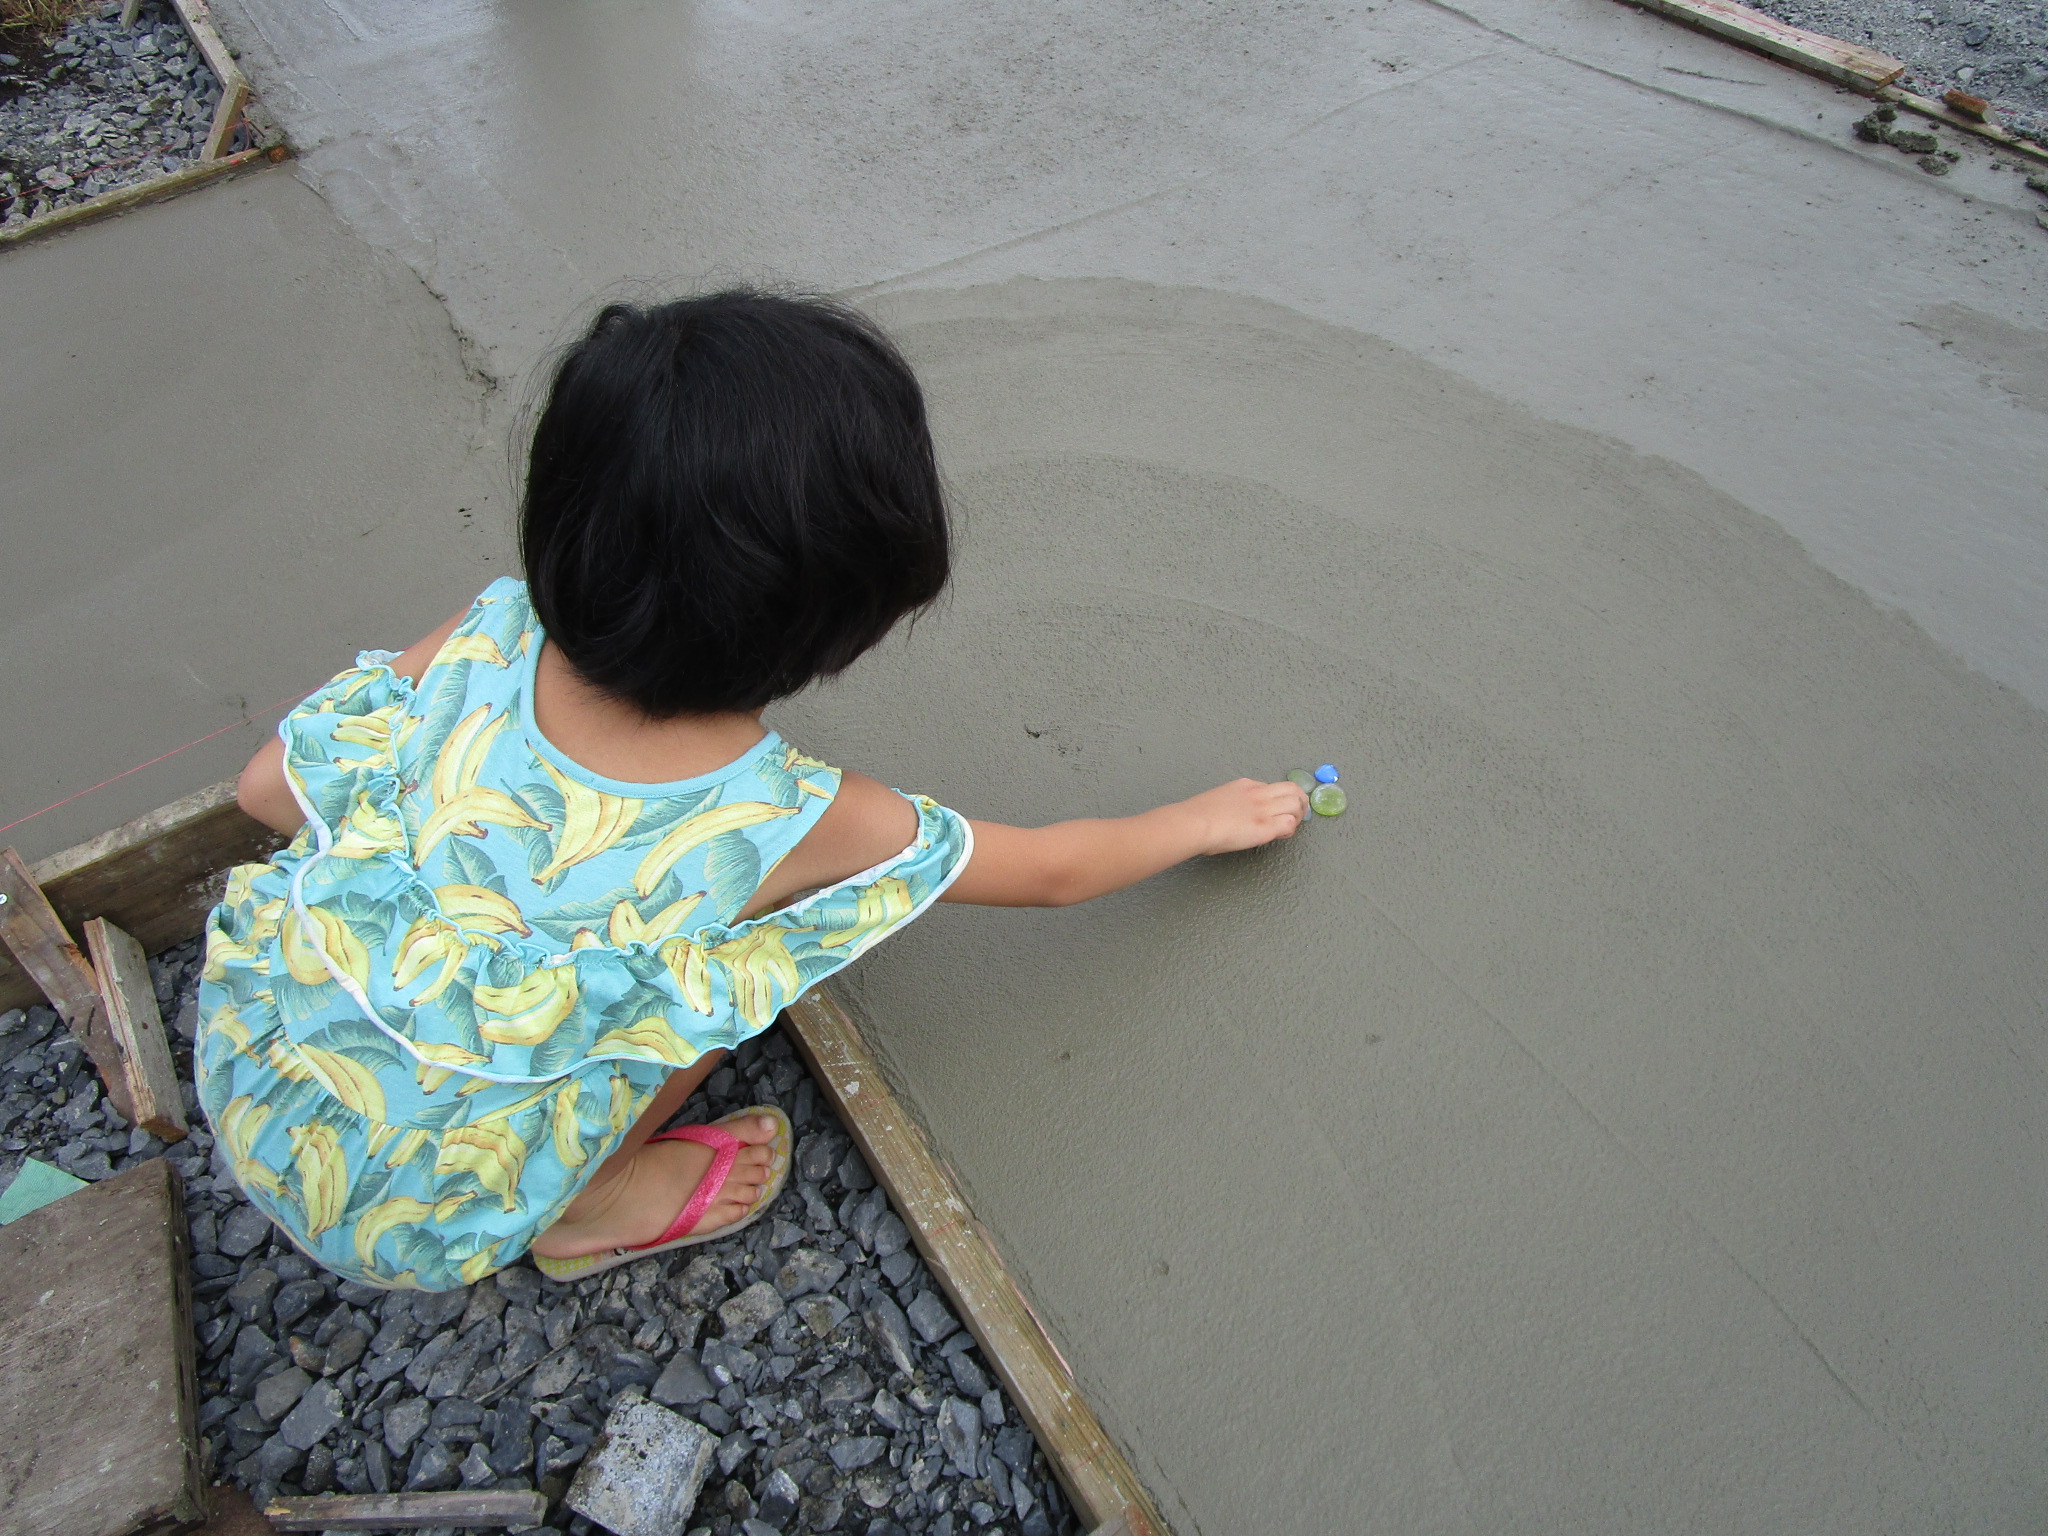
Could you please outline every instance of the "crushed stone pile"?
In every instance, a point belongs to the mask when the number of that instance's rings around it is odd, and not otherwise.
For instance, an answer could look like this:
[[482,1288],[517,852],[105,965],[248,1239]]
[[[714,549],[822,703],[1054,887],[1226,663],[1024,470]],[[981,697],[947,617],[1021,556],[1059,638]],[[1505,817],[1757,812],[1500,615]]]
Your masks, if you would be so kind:
[[103,4],[72,22],[62,36],[50,41],[14,28],[0,34],[0,226],[15,223],[183,168],[201,158],[221,88],[171,8],[154,0],[142,6],[132,30],[121,27],[119,3]]

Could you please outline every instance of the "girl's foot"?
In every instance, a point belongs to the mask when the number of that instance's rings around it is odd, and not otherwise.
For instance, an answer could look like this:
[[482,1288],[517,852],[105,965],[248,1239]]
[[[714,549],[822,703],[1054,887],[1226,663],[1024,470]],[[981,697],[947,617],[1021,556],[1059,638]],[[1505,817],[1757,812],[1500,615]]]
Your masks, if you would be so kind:
[[[563,1259],[648,1244],[658,1239],[688,1203],[713,1163],[714,1149],[692,1141],[668,1140],[643,1144],[615,1172],[610,1161],[568,1207],[563,1216],[535,1238],[531,1250],[541,1257]],[[705,1232],[739,1221],[753,1204],[767,1178],[777,1126],[772,1117],[754,1116],[721,1123],[743,1144],[722,1189],[690,1232]]]

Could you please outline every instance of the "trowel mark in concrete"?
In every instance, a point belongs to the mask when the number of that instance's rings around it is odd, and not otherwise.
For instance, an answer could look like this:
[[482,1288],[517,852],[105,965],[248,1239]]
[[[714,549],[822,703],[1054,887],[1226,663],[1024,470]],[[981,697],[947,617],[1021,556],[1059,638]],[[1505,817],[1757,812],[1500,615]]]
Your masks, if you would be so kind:
[[1837,1531],[2012,1530],[2048,1493],[2031,1404],[2048,1357],[2024,1299],[2048,1255],[2048,1057],[2038,1023],[2048,970],[2037,927],[2048,900],[2048,719],[1815,565],[1788,536],[1684,470],[1532,415],[1372,338],[1217,293],[1084,281],[900,294],[878,305],[923,370],[964,533],[952,606],[778,720],[797,739],[977,814],[1024,821],[1129,810],[1279,761],[1339,761],[1357,806],[1339,834],[1198,865],[1069,913],[936,912],[862,966],[858,984],[902,1077],[1154,1486],[1204,1529],[1617,1531],[1784,1523]]

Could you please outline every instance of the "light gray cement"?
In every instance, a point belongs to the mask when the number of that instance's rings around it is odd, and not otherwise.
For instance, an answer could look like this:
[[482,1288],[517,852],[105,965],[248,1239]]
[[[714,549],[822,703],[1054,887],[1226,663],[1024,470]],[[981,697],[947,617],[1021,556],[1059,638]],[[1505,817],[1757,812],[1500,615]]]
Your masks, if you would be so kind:
[[[221,0],[224,20],[357,250],[300,189],[254,222],[260,261],[232,264],[238,231],[195,201],[0,263],[0,325],[33,333],[14,296],[71,306],[36,367],[87,396],[179,365],[162,312],[123,326],[171,228],[182,302],[239,317],[251,431],[214,463],[249,495],[211,554],[193,544],[176,617],[136,610],[147,584],[15,583],[70,596],[69,651],[37,653],[35,772],[70,789],[163,747],[142,682],[203,646],[214,693],[176,718],[220,724],[222,691],[325,674],[358,645],[409,640],[462,602],[506,545],[503,518],[465,547],[446,519],[492,485],[511,412],[460,368],[522,380],[572,313],[617,280],[772,275],[874,295],[929,372],[944,460],[966,520],[960,590],[947,611],[787,717],[821,751],[1000,818],[1125,811],[1235,773],[1339,760],[1355,809],[1285,849],[1188,870],[1078,913],[937,912],[864,972],[863,1005],[1105,1412],[1185,1531],[2014,1531],[2048,1518],[2037,1287],[2043,1256],[2043,715],[2048,689],[2044,238],[2016,175],[1975,150],[1943,181],[1847,135],[1861,102],[1604,0],[1308,7],[637,4]],[[142,460],[65,500],[52,429],[2,427],[35,509],[55,571],[155,495]],[[345,553],[365,502],[390,515],[359,564]]]
[[521,376],[570,313],[616,279],[779,275],[827,289],[1042,276],[1114,276],[1243,292],[1394,341],[1509,399],[1687,465],[1792,533],[1829,569],[1910,615],[1973,666],[2048,703],[2048,429],[1985,365],[1913,322],[1929,306],[1970,308],[2019,347],[2048,341],[2048,239],[2020,177],[1970,141],[1954,174],[1939,180],[1849,132],[1868,102],[1611,0],[1496,0],[1236,6],[1145,2],[963,7],[938,0],[865,0],[861,5],[561,3],[556,0],[223,0],[217,8],[305,157],[303,171],[359,233],[415,266],[500,377]]
[[2048,1514],[2048,1445],[2037,1403],[2048,1356],[2033,1279],[2048,1261],[2044,910],[2048,910],[2048,719],[1816,566],[1782,532],[1686,470],[1532,415],[1389,345],[1241,298],[1114,283],[1016,283],[888,305],[928,380],[967,528],[959,589],[944,615],[791,716],[801,736],[998,820],[1134,810],[1235,773],[1339,762],[1352,809],[1278,850],[1190,867],[1093,907],[1039,914],[943,909],[867,964],[859,998],[1083,1372],[1188,1531],[2022,1531]]
[[0,257],[0,520],[5,552],[0,564],[0,824],[226,726],[226,734],[0,836],[34,859],[237,771],[281,712],[270,706],[315,687],[366,645],[407,644],[436,621],[420,618],[509,566],[502,526],[504,455],[482,431],[484,384],[470,377],[444,311],[401,264],[347,235],[321,200],[284,170],[270,170]]

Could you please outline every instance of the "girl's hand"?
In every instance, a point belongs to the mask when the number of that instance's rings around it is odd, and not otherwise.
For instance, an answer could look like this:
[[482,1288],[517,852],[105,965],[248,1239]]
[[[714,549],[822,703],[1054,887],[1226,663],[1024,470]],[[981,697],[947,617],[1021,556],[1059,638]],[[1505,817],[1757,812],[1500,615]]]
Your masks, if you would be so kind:
[[1294,835],[1310,813],[1307,793],[1290,780],[1270,784],[1243,777],[1181,802],[1181,808],[1192,815],[1199,830],[1195,853],[1211,855],[1246,850]]

